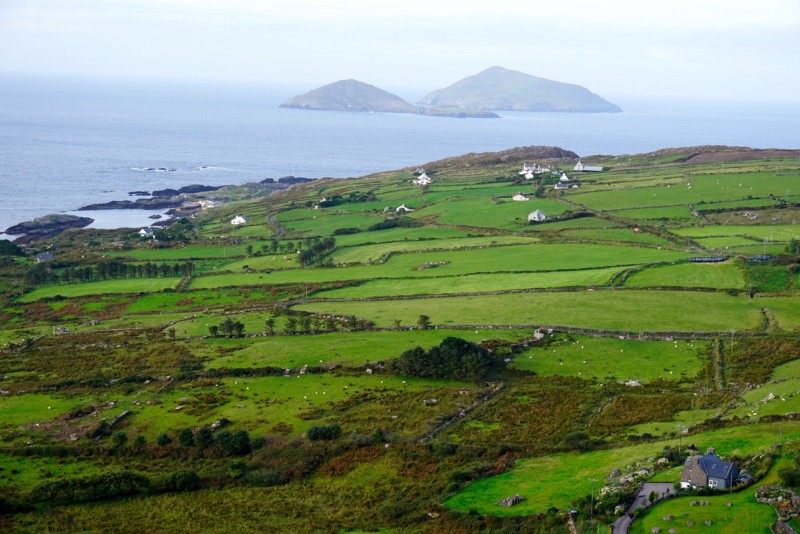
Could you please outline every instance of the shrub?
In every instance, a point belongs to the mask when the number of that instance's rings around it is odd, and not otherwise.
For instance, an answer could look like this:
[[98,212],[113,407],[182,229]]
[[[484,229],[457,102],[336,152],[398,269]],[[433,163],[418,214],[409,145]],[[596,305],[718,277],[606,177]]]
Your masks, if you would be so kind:
[[313,426],[308,429],[305,436],[311,441],[330,440],[338,438],[341,434],[341,427],[335,423],[334,424],[325,426]]

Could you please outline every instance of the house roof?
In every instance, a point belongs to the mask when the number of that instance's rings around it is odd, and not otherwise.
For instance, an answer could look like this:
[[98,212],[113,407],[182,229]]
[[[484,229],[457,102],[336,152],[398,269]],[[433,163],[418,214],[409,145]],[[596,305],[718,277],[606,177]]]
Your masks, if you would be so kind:
[[705,455],[695,455],[687,459],[685,465],[689,465],[692,461],[696,459],[699,467],[709,478],[726,479],[731,479],[731,471],[736,465],[732,462],[723,461],[720,457],[713,453],[709,453]]
[[733,462],[724,462],[720,457],[713,453],[709,453],[699,459],[698,464],[708,477],[713,478],[726,479],[731,476],[731,471],[734,466]]

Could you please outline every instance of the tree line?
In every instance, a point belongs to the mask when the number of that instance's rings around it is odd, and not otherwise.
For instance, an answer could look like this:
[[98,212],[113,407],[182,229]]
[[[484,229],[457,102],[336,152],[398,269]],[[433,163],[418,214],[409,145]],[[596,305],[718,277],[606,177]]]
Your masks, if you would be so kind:
[[99,263],[95,265],[81,267],[77,266],[68,266],[62,269],[53,269],[43,263],[33,266],[27,270],[24,276],[25,283],[28,287],[72,283],[81,283],[114,279],[124,279],[190,276],[194,271],[194,265],[191,261],[171,264],[164,263],[158,264],[153,262],[133,264],[124,262],[120,260],[112,260]]

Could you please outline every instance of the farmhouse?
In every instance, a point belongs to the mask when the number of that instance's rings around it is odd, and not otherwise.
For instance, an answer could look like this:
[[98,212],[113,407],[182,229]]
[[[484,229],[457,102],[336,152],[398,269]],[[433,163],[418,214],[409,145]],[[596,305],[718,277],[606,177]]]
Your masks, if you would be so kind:
[[573,170],[580,172],[602,172],[604,167],[598,166],[592,166],[584,165],[580,160],[575,166]]
[[53,259],[53,255],[49,252],[41,252],[43,253],[38,253],[36,256],[36,261],[37,263],[41,263],[49,261]]
[[565,174],[567,173],[562,172],[560,179],[561,182],[569,182],[570,180],[570,178]]
[[428,185],[432,183],[432,179],[423,171],[421,175],[414,179],[412,183],[415,185]]
[[514,201],[528,201],[529,199],[530,198],[524,195],[520,192],[519,192],[511,198]]
[[154,238],[154,233],[152,229],[153,228],[148,227],[146,228],[142,228],[138,233],[141,237],[145,237]]
[[245,216],[238,215],[232,219],[231,222],[232,225],[241,225],[246,223],[250,220]]
[[738,478],[738,470],[734,462],[726,462],[716,455],[713,448],[709,448],[706,455],[695,454],[687,459],[681,474],[680,482],[682,488],[695,488],[708,487],[718,489],[729,489]]
[[415,211],[413,210],[415,209],[409,207],[404,204],[402,204],[395,209],[396,213],[407,213]]
[[547,218],[545,214],[545,213],[540,210],[537,209],[529,214],[527,218],[529,222],[541,222],[546,220]]
[[570,188],[569,184],[560,182],[559,182],[554,185],[554,189],[559,190],[565,190]]

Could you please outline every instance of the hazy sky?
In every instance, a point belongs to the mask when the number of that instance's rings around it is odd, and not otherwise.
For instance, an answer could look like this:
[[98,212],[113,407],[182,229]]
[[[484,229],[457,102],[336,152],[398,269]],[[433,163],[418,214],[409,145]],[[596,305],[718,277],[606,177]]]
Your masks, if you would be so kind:
[[0,72],[67,73],[81,75],[189,80],[280,82],[306,90],[344,78],[354,78],[414,98],[495,65],[559,81],[581,84],[602,96],[639,96],[716,97],[734,100],[800,101],[800,0],[559,0],[537,1],[505,0],[408,0],[389,2],[374,0],[41,0],[0,0]]

